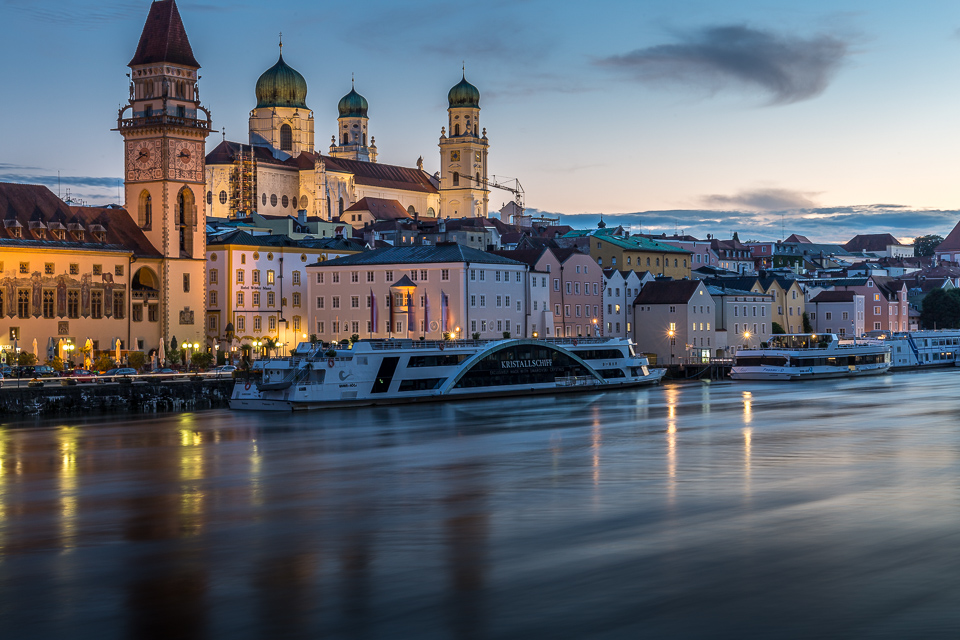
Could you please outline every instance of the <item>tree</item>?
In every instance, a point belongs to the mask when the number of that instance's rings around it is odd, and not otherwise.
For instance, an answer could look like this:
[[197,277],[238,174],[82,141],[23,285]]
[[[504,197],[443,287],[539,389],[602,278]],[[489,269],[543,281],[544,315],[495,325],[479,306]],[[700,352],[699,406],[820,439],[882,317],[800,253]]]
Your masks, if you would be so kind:
[[201,369],[209,368],[213,364],[214,356],[210,353],[197,351],[191,355],[191,364],[194,368]]
[[24,351],[19,353],[17,360],[17,364],[21,366],[34,366],[37,362],[37,357],[32,353]]
[[773,322],[772,325],[772,334],[784,334],[786,333],[783,327],[777,322]]
[[359,341],[361,339],[360,338],[359,334],[352,334],[350,337],[350,343],[353,344]]
[[97,359],[93,366],[94,369],[98,371],[106,371],[115,367],[114,362],[107,352],[103,352]]
[[923,298],[920,322],[925,329],[943,329],[960,327],[960,290],[954,289],[949,291],[942,289],[934,289]]
[[46,364],[58,372],[62,372],[64,369],[64,364],[62,359],[58,356],[54,356],[52,359],[48,360]]
[[935,250],[938,245],[943,242],[944,238],[939,235],[925,235],[914,238],[914,255],[918,257],[934,255]]
[[813,333],[813,328],[810,322],[808,314],[803,311],[802,318],[803,333]]
[[138,370],[141,370],[144,366],[146,362],[146,355],[140,351],[130,351],[127,355],[128,366]]

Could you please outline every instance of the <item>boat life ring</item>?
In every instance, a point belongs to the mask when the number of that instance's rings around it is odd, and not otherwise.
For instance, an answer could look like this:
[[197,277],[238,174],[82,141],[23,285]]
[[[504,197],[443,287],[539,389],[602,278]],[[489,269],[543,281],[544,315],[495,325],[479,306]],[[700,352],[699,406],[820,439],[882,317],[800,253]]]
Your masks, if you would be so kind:
[[327,363],[329,368],[333,368],[335,363],[335,362],[334,358],[329,358]]
[[245,384],[245,390],[249,390],[251,387],[251,382],[248,380]]
[[578,346],[578,340],[576,339],[574,339],[572,344],[573,344],[574,347]]
[[445,349],[445,346],[442,342],[439,346],[439,348],[441,351]]

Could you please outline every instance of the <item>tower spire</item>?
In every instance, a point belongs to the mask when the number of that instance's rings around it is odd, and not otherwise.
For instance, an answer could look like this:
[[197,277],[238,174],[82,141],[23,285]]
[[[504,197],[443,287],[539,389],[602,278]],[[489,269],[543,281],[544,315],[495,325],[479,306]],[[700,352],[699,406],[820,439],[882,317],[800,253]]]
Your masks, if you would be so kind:
[[279,47],[281,58],[282,56],[282,50],[283,46],[282,37],[282,32],[280,32],[279,35]]

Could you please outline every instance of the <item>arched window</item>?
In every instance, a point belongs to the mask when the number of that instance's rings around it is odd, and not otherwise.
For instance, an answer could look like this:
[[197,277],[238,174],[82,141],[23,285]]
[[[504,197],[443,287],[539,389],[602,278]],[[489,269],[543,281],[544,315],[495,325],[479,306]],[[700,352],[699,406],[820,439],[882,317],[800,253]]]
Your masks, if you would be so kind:
[[452,182],[453,186],[459,186],[459,175],[458,171],[453,173]]
[[456,124],[455,127],[455,131],[454,135],[459,136],[460,134],[460,124]]
[[327,196],[327,216],[329,220],[332,216],[332,212],[331,199],[329,193]]
[[292,151],[293,147],[292,136],[292,128],[287,124],[281,125],[280,134],[280,149],[283,151]]
[[177,221],[179,225],[179,230],[180,250],[192,255],[193,251],[193,230],[196,223],[196,208],[195,199],[192,191],[188,187],[184,187],[178,194],[177,199]]
[[308,208],[308,199],[306,195],[302,195],[300,199],[300,207],[298,208],[305,210]]
[[482,186],[481,185],[480,175],[478,171],[476,174],[476,186],[478,187]]
[[429,207],[427,211],[427,216],[430,217],[436,217],[436,215],[435,210],[431,207]]
[[367,146],[367,135],[365,132],[362,134],[363,142],[363,146]]
[[411,204],[407,209],[407,213],[412,217],[416,216],[416,211],[414,207]]
[[339,215],[342,216],[344,211],[344,201],[342,197],[339,200]]
[[219,194],[219,200],[222,205],[226,204],[228,196],[226,191],[225,190],[221,190]]
[[139,200],[138,218],[139,226],[143,229],[150,229],[152,224],[152,197],[148,191],[144,190],[141,194]]
[[349,144],[349,133],[345,132],[344,131],[342,138],[342,145],[346,146],[347,145]]

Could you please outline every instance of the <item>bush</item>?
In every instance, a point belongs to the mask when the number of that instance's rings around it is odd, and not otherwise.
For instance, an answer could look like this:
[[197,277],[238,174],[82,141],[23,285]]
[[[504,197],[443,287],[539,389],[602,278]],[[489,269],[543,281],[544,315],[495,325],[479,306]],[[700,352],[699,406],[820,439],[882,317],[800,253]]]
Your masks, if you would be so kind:
[[772,334],[776,335],[779,334],[784,334],[786,333],[783,327],[777,322],[772,322]]
[[503,338],[506,339],[510,339],[511,337],[511,332],[505,331],[502,334]]
[[132,351],[127,354],[127,359],[129,367],[139,370],[143,369],[146,363],[146,356],[143,352],[137,351]]
[[361,339],[360,338],[359,334],[352,334],[349,339],[351,344],[353,344],[359,341]]
[[101,371],[106,371],[110,369],[115,368],[115,364],[112,358],[104,351],[96,360],[93,365],[94,370]]
[[20,352],[17,358],[17,364],[21,366],[32,366],[37,364],[37,359],[35,355],[29,352]]
[[811,324],[807,313],[803,311],[802,318],[803,333],[812,333],[813,329]]
[[191,357],[191,365],[196,368],[201,369],[205,369],[211,367],[214,361],[214,357],[213,354],[205,352],[194,352]]
[[62,360],[58,355],[53,358],[48,360],[46,364],[58,372],[62,372],[64,369],[64,364]]
[[472,335],[473,340],[479,340],[481,335],[480,332],[474,332]]
[[449,332],[444,332],[442,336],[442,339],[445,341],[449,341],[451,338],[451,333]]

